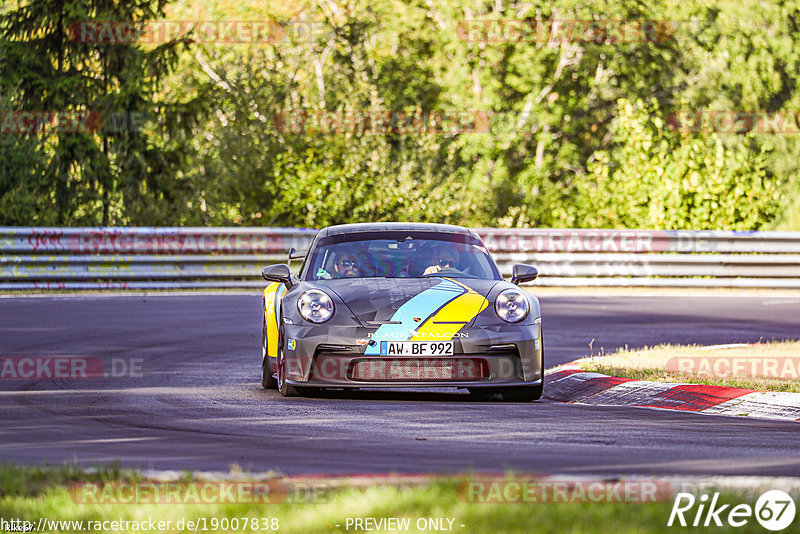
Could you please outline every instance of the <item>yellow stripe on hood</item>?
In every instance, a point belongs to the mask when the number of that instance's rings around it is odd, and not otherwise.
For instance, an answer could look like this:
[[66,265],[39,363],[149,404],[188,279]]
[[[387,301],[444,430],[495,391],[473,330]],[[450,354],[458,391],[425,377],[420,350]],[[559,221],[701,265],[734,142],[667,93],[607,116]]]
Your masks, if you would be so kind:
[[447,303],[440,310],[430,317],[416,330],[416,334],[410,340],[419,341],[449,340],[488,306],[488,300],[484,297],[467,286],[451,279],[446,279],[461,286],[468,291]]

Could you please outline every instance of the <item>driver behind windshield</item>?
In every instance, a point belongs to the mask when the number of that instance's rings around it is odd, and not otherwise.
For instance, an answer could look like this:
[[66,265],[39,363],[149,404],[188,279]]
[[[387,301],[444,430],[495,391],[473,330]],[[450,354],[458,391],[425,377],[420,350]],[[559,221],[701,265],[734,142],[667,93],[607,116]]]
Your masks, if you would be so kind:
[[344,245],[335,247],[334,260],[331,266],[331,272],[321,267],[316,274],[316,279],[347,278],[357,278],[362,277],[362,271],[361,266],[364,253],[360,248],[353,246]]
[[343,253],[339,254],[335,263],[334,264],[334,278],[356,278],[360,276],[360,261],[357,254],[352,250],[345,250]]
[[459,255],[458,251],[450,243],[442,243],[434,246],[432,250],[432,257],[433,263],[424,270],[423,275],[431,275],[446,269],[454,270],[458,269]]

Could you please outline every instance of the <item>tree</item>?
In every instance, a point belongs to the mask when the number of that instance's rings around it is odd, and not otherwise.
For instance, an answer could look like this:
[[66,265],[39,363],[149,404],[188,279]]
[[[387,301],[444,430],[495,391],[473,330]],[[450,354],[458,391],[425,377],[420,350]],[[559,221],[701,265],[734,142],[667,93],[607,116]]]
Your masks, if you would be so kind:
[[564,210],[562,222],[565,226],[600,228],[715,229],[722,228],[740,230],[761,228],[776,215],[779,205],[779,182],[772,177],[765,166],[765,152],[737,145],[726,146],[718,134],[700,133],[693,135],[670,129],[661,118],[655,100],[647,104],[620,99],[619,114],[612,128],[615,143],[613,149],[597,151],[593,156],[588,173],[580,178],[576,185],[575,211]]
[[[186,144],[178,134],[182,121],[197,112],[196,102],[180,104],[157,99],[162,79],[170,72],[185,41],[171,41],[147,50],[134,40],[100,37],[103,33],[81,33],[84,28],[114,28],[114,22],[92,26],[91,21],[142,22],[163,16],[165,0],[111,3],[100,0],[31,0],[0,13],[0,90],[10,96],[12,117],[21,117],[20,113],[30,112],[47,126],[21,129],[2,144],[5,153],[19,155],[35,150],[30,170],[18,164],[5,164],[0,202],[14,205],[19,191],[33,191],[28,208],[5,222],[20,224],[36,223],[97,225],[168,222],[172,216],[170,209],[181,203],[180,168]],[[71,126],[55,128],[55,121],[72,120]]]

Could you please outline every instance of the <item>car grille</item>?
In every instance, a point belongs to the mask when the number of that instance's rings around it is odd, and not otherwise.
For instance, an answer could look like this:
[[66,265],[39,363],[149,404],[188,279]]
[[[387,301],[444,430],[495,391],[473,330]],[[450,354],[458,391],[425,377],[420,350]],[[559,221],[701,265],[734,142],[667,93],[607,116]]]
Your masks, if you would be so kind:
[[384,358],[357,359],[353,361],[347,374],[349,379],[361,381],[438,381],[447,380],[458,381],[481,380],[489,377],[489,369],[488,362],[482,358]]

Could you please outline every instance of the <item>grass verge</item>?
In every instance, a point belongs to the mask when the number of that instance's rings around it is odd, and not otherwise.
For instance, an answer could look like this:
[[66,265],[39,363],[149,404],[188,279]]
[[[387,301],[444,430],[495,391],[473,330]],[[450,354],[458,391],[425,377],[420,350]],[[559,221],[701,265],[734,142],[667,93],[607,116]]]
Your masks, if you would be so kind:
[[[46,532],[153,532],[147,528],[133,528],[132,523],[152,520],[172,523],[162,531],[179,532],[285,532],[324,533],[331,532],[394,531],[377,523],[377,528],[348,528],[347,518],[371,518],[378,522],[383,518],[409,518],[407,532],[432,531],[428,518],[439,520],[443,530],[466,533],[481,532],[526,533],[530,532],[585,533],[602,531],[619,533],[662,532],[675,530],[666,526],[672,507],[673,493],[672,489],[655,502],[587,502],[575,498],[575,493],[566,493],[560,502],[529,502],[499,503],[471,502],[465,485],[469,483],[469,478],[438,478],[410,484],[381,484],[335,485],[312,502],[289,502],[293,499],[270,504],[243,502],[220,504],[88,504],[76,497],[74,484],[81,481],[102,481],[111,488],[114,482],[147,484],[148,480],[138,473],[113,467],[86,473],[75,467],[21,467],[0,465],[0,516],[6,521],[19,519],[31,522],[37,528],[43,517]],[[756,495],[722,493],[719,503],[755,503]],[[744,532],[748,529],[726,527],[713,529],[716,532]],[[180,480],[185,484],[196,480],[186,473]],[[188,521],[198,522],[198,528],[191,528]],[[503,478],[500,483],[523,479]],[[313,479],[318,487],[325,479]],[[114,525],[111,521],[126,522]]]
[[777,392],[800,392],[800,341],[775,341],[755,344],[740,344],[714,347],[674,345],[667,344],[635,350],[623,349],[611,354],[587,357],[572,362],[584,370],[620,377],[671,383],[684,383],[714,385]]

